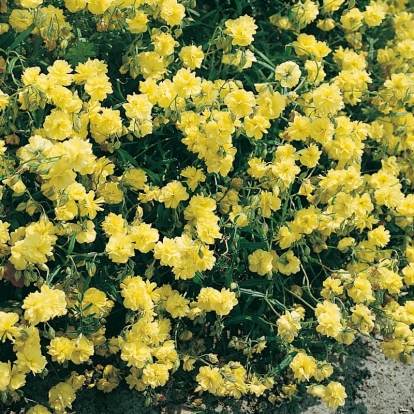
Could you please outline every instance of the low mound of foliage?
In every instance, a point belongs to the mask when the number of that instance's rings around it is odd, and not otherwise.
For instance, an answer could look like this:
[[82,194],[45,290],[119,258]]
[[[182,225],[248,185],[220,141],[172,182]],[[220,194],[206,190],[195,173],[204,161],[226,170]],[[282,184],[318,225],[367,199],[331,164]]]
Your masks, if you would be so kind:
[[[163,386],[189,388],[223,397],[262,396],[277,405],[308,393],[334,408],[345,405],[346,389],[330,377],[333,373],[332,354],[345,351],[358,335],[376,335],[386,356],[409,364],[414,346],[414,241],[414,152],[414,11],[407,0],[350,1],[342,0],[269,1],[257,0],[109,0],[1,0],[0,7],[0,398],[5,407],[25,408],[29,414],[69,411],[79,389],[95,386],[107,394],[123,382],[155,399]],[[57,378],[45,401],[30,391],[25,382],[33,378]]]

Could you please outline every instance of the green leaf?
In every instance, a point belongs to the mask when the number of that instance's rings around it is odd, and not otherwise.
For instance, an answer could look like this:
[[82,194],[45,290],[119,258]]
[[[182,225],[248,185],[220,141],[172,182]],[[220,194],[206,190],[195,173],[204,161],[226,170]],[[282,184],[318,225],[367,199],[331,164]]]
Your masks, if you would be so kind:
[[24,40],[28,37],[35,27],[35,25],[33,22],[28,28],[18,35],[10,47],[11,50],[13,50]]
[[94,44],[82,41],[78,41],[75,45],[69,48],[67,53],[63,56],[74,66],[78,65],[80,63],[84,63],[90,58],[96,57],[97,53],[96,47]]
[[258,297],[262,298],[266,296],[265,295],[264,293],[254,291],[250,289],[240,288],[240,293],[250,295],[248,296]]
[[268,248],[267,243],[263,242],[250,242],[243,240],[241,240],[240,243],[240,248],[259,249],[266,249]]
[[128,152],[121,148],[120,148],[115,151],[120,155],[120,156],[124,164],[128,164],[127,163],[128,160],[134,167],[138,167],[137,161],[131,156]]
[[76,238],[77,232],[73,232],[75,233],[71,236],[71,239],[68,248],[67,254],[68,256],[73,253],[75,242],[76,242]]
[[268,372],[267,376],[273,376],[278,374],[286,368],[292,361],[298,352],[296,351],[292,351],[283,359],[279,365],[272,370]]
[[200,272],[196,272],[196,273],[192,280],[193,280],[197,285],[204,286],[204,279],[203,275]]

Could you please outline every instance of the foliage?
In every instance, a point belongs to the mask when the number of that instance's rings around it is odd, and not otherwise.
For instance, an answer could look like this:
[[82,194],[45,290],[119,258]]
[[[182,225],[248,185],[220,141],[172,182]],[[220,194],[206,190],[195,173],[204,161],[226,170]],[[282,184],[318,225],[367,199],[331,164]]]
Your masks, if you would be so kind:
[[28,413],[67,412],[82,386],[92,386],[109,393],[125,379],[130,388],[149,392],[149,404],[162,386],[191,387],[197,392],[239,398],[249,393],[277,404],[311,393],[334,409],[345,404],[346,392],[340,383],[328,380],[334,370],[329,361],[334,352],[344,352],[358,334],[380,336],[385,356],[411,363],[414,316],[413,170],[414,132],[413,105],[414,15],[405,0],[371,1],[324,0],[320,1],[203,0],[199,2],[170,0],[67,0],[63,1],[21,0],[15,3],[0,1],[0,195],[0,258],[2,262],[0,300],[0,391],[3,404],[18,407],[25,405],[25,381],[31,375],[57,375],[59,381],[50,389],[48,400],[27,404]]

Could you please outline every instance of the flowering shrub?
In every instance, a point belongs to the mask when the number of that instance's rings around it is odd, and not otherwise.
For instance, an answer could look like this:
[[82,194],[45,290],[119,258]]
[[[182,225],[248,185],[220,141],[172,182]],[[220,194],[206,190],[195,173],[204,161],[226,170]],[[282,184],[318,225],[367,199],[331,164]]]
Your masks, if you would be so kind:
[[413,187],[414,135],[414,17],[406,0],[360,1],[331,0],[286,2],[190,0],[63,0],[0,1],[0,146],[1,176],[0,257],[2,261],[0,299],[0,392],[3,405],[24,406],[25,382],[30,375],[45,377],[52,369],[65,379],[50,388],[48,400],[27,404],[28,413],[67,412],[83,385],[110,392],[124,379],[129,387],[156,398],[158,387],[185,381],[197,392],[239,398],[249,393],[279,404],[309,392],[334,409],[345,404],[346,393],[343,385],[329,379],[333,372],[330,357],[352,343],[357,335],[376,335],[386,356],[409,364],[414,346],[414,297]]

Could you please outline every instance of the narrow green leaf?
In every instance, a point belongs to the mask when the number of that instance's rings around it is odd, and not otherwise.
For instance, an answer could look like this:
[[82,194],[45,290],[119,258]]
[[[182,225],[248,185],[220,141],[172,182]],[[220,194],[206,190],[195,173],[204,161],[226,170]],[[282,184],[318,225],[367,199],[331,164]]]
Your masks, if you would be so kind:
[[74,244],[75,246],[77,232],[73,232],[75,233],[71,236],[71,239],[68,248],[67,255],[73,254],[72,253],[74,249]]
[[250,289],[241,288],[239,289],[242,294],[245,294],[250,296],[263,298],[266,295],[263,293],[254,291]]
[[200,272],[196,272],[196,273],[192,280],[193,280],[197,285],[204,286],[204,279],[203,275]]
[[26,39],[33,30],[35,28],[35,24],[33,22],[28,28],[18,35],[10,47],[11,50],[13,50],[25,39]]
[[129,161],[133,166],[138,167],[138,165],[135,159],[126,151],[121,148],[120,148],[116,150],[119,154],[120,155],[122,160],[126,165],[127,162],[125,161]]
[[284,370],[286,368],[287,368],[292,361],[295,356],[296,356],[298,352],[296,351],[292,351],[283,359],[279,365],[272,370],[268,372],[267,376],[273,376],[278,374]]
[[264,242],[251,242],[243,240],[241,240],[240,243],[240,248],[259,249],[267,249],[267,244]]

